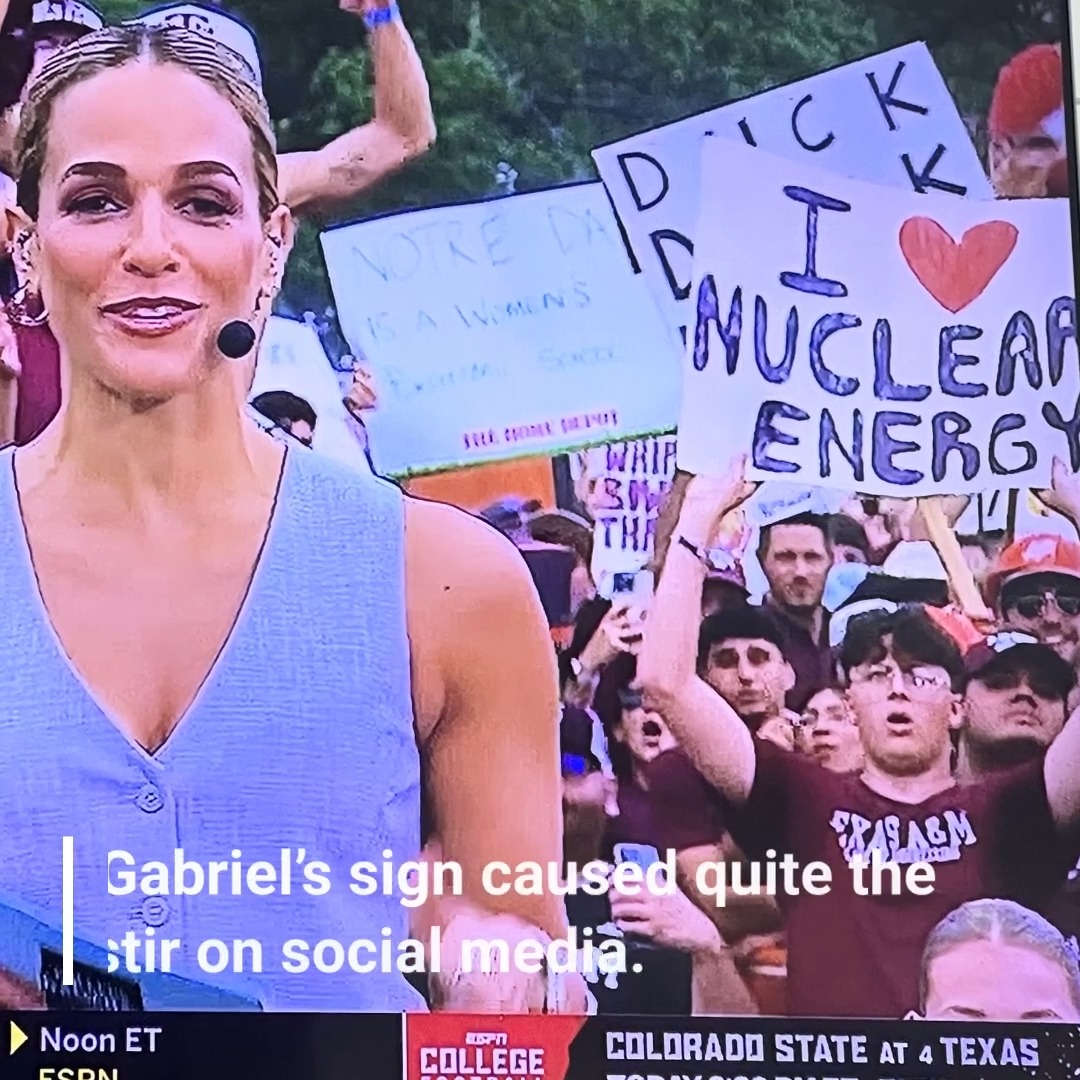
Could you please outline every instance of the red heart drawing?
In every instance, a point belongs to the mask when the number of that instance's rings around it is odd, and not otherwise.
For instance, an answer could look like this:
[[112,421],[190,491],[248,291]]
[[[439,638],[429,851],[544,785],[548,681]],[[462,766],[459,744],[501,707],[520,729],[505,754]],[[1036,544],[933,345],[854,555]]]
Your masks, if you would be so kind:
[[945,309],[954,314],[966,307],[982,294],[1012,253],[1018,240],[1018,230],[1013,224],[998,220],[982,223],[967,230],[958,244],[938,222],[926,217],[914,217],[904,221],[899,234],[900,246],[906,262],[920,283]]

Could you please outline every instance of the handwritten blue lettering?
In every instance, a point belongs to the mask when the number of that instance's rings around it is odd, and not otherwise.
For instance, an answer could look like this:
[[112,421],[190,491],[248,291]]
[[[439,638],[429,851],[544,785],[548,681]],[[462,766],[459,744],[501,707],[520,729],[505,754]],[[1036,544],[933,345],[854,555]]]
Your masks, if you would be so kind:
[[864,422],[862,412],[858,409],[853,409],[851,447],[850,452],[844,445],[839,436],[834,418],[829,409],[823,409],[822,413],[819,434],[819,473],[822,478],[830,478],[832,474],[830,448],[833,444],[847,462],[852,471],[853,481],[860,483],[864,481],[864,457],[863,452]]
[[742,291],[739,286],[734,290],[726,324],[721,324],[715,282],[711,273],[703,277],[698,290],[693,360],[694,369],[703,372],[709,363],[710,350],[709,323],[714,324],[720,336],[726,353],[727,372],[732,375],[736,369],[739,354],[742,324]]
[[892,462],[895,455],[919,450],[919,445],[914,442],[894,438],[890,430],[894,426],[918,427],[921,421],[919,417],[909,413],[894,411],[886,411],[875,414],[872,431],[872,466],[875,472],[883,481],[900,486],[910,486],[923,480],[923,472],[897,466]]
[[779,364],[773,364],[768,356],[767,343],[767,307],[764,299],[758,295],[755,301],[755,355],[757,367],[764,378],[770,383],[779,384],[786,382],[791,372],[795,357],[798,329],[798,313],[794,305],[790,310],[786,324],[784,357]]
[[1035,326],[1033,320],[1024,311],[1018,311],[1011,318],[1002,339],[996,387],[997,393],[1002,396],[1010,394],[1015,385],[1017,359],[1021,360],[1030,386],[1038,390],[1042,384],[1042,373],[1038,358]]
[[836,396],[847,396],[856,392],[860,384],[857,378],[839,375],[827,367],[822,356],[822,348],[826,340],[833,334],[843,329],[857,328],[862,325],[861,320],[855,316],[840,313],[823,316],[817,321],[812,329],[809,345],[809,356],[812,373],[820,386],[827,392]]
[[955,372],[958,367],[978,365],[979,357],[955,352],[954,343],[958,341],[974,341],[982,336],[983,330],[967,325],[958,325],[943,328],[939,337],[938,366],[938,379],[942,392],[955,397],[970,398],[985,396],[988,392],[988,387],[982,383],[962,383],[955,378]]
[[1080,472],[1080,397],[1078,397],[1071,419],[1066,419],[1055,403],[1046,401],[1042,408],[1042,415],[1049,425],[1056,430],[1060,430],[1066,437],[1068,444],[1072,472]]
[[1066,343],[1077,341],[1076,310],[1075,298],[1069,297],[1061,297],[1054,300],[1048,311],[1046,322],[1048,345],[1048,369],[1051,385],[1056,387],[1062,378],[1064,371],[1064,354]]
[[935,482],[941,483],[946,476],[949,454],[954,451],[960,453],[962,465],[962,474],[965,481],[971,481],[978,473],[980,457],[977,448],[969,443],[961,441],[960,436],[970,432],[972,425],[967,418],[957,412],[944,412],[934,416],[932,420],[932,451],[931,472]]
[[805,270],[800,273],[785,271],[780,274],[780,284],[801,292],[828,297],[843,297],[848,295],[848,288],[841,282],[820,277],[817,272],[817,247],[819,211],[823,209],[839,212],[851,212],[851,205],[841,200],[797,186],[784,186],[784,195],[807,206],[806,243],[806,257]]
[[752,460],[754,467],[766,471],[778,473],[794,473],[799,471],[799,467],[796,463],[771,457],[768,451],[771,444],[794,446],[799,444],[798,438],[777,428],[774,422],[777,418],[804,421],[809,419],[809,413],[786,403],[777,401],[765,401],[760,408],[755,425],[752,447]]
[[1009,432],[1023,429],[1026,425],[1026,419],[1020,414],[1012,413],[999,417],[994,423],[989,440],[988,453],[988,461],[992,472],[996,475],[1012,475],[1030,470],[1036,465],[1037,453],[1032,443],[1025,440],[1012,442],[1010,447],[1024,450],[1024,459],[1021,464],[1011,469],[1002,464],[997,449],[999,439]]
[[928,385],[922,384],[912,386],[896,383],[891,374],[892,342],[891,326],[886,319],[879,319],[875,325],[873,337],[873,347],[875,372],[874,393],[879,400],[890,401],[921,401],[930,396],[931,389]]

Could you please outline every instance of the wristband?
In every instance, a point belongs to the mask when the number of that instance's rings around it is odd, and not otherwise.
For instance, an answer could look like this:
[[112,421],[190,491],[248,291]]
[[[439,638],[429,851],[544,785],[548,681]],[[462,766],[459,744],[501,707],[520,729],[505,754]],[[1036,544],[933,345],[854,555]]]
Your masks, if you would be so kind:
[[371,31],[382,25],[392,22],[400,18],[400,11],[396,2],[392,2],[387,6],[370,11],[364,14],[363,21],[367,30]]
[[711,568],[711,562],[708,553],[704,551],[685,537],[680,534],[677,541],[679,545],[687,550],[701,563],[707,568]]

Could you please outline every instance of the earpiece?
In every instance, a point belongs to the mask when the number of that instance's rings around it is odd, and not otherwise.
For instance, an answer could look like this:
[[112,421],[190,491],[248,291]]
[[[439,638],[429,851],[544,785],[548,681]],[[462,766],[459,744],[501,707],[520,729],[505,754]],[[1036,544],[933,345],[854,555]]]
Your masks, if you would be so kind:
[[233,360],[239,360],[245,357],[250,353],[256,342],[256,332],[250,323],[242,320],[234,320],[225,324],[219,332],[216,341],[217,349],[227,358]]

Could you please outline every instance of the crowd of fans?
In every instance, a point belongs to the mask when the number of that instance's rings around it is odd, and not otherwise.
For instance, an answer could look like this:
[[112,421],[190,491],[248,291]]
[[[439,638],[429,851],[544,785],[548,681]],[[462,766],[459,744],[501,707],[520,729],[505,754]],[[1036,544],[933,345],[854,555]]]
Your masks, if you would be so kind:
[[[589,577],[591,532],[586,518],[506,501],[484,515],[524,549],[554,543],[574,552],[573,629],[560,655],[566,859],[626,859],[624,844],[676,858],[676,896],[567,898],[571,924],[626,940],[629,971],[590,977],[600,1011],[902,1017],[909,1014],[997,1019],[1080,1019],[1080,973],[1077,956],[1080,776],[1066,721],[1080,702],[1080,544],[1055,534],[1025,536],[1007,544],[1003,533],[959,538],[969,567],[995,617],[992,625],[964,614],[915,502],[856,498],[831,517],[805,513],[767,525],[743,560],[707,544],[729,507],[679,478],[662,508],[652,572],[659,583],[651,603],[624,602]],[[832,886],[826,895],[769,896],[760,888],[732,888],[736,867],[747,884],[752,866],[790,854],[802,865],[818,860],[832,867]],[[859,858],[900,867],[931,863],[935,888],[920,896],[882,870],[882,896],[856,894],[850,868]],[[1042,501],[1075,525],[1080,521],[1080,483],[1061,468]],[[769,587],[759,603],[751,602],[743,562],[756,557]],[[721,902],[713,895],[717,864],[724,864],[728,886]],[[948,499],[943,508],[954,525],[968,500]]]

